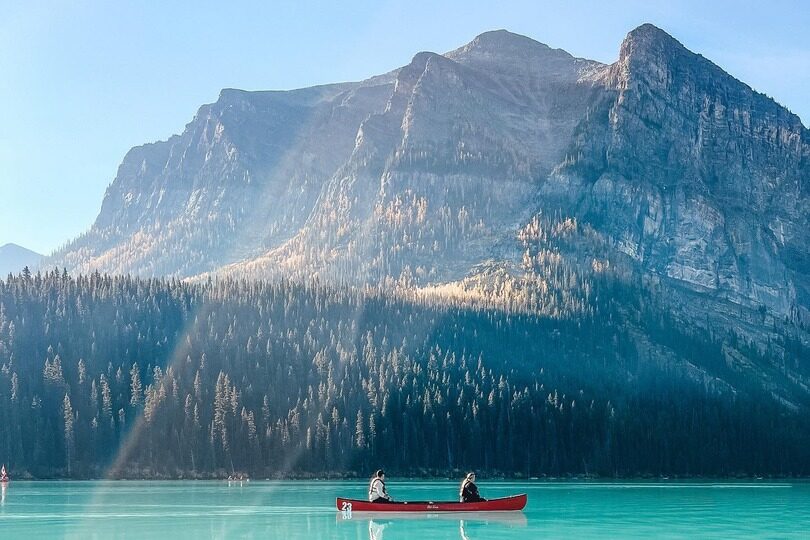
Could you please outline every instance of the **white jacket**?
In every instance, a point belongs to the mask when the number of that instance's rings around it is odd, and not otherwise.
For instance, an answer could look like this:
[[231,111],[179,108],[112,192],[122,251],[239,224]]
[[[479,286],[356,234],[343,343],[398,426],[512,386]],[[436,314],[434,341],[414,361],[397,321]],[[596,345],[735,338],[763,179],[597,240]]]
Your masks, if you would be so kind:
[[371,482],[369,488],[369,501],[373,501],[378,498],[389,499],[389,497],[386,491],[384,482],[379,478],[374,477]]

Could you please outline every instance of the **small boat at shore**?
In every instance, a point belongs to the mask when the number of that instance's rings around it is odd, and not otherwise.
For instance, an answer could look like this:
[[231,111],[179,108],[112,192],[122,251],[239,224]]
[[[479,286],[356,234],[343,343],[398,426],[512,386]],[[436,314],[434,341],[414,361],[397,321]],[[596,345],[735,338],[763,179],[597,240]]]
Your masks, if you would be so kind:
[[481,512],[516,511],[522,510],[527,504],[527,494],[520,494],[512,496],[475,502],[439,501],[409,501],[385,503],[370,502],[365,500],[348,499],[337,497],[336,502],[337,510],[347,512]]
[[9,478],[7,474],[7,472],[4,465],[3,464],[1,468],[0,466],[0,483],[7,483],[9,482]]

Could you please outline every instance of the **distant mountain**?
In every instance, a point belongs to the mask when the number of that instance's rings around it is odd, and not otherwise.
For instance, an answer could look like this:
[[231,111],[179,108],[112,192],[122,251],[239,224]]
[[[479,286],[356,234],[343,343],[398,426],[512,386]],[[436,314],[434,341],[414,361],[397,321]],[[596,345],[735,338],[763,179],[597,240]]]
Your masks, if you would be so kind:
[[711,371],[698,359],[678,356],[644,329],[639,302],[652,302],[679,332],[706,332],[723,346],[726,364],[753,377],[790,408],[810,392],[810,368],[801,351],[810,344],[810,133],[796,115],[732,77],[655,26],[644,24],[628,34],[613,65],[586,60],[507,31],[485,32],[463,47],[444,54],[418,52],[408,65],[369,80],[281,92],[222,91],[216,103],[202,106],[181,135],[130,150],[109,187],[95,225],[48,261],[71,270],[190,277],[215,274],[242,277],[315,277],[328,282],[380,285],[406,295],[572,319],[594,312],[594,283],[608,280],[621,285],[614,299],[636,333],[639,352],[654,361]]
[[38,267],[44,256],[42,255],[13,243],[8,243],[0,247],[0,279],[4,279],[10,272],[16,274],[20,272],[27,266],[31,269]]

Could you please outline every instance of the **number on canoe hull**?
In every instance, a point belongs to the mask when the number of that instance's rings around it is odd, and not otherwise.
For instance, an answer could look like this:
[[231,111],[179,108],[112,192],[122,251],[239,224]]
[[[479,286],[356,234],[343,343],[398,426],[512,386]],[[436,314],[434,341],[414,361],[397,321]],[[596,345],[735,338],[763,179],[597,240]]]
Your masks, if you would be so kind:
[[341,508],[343,519],[351,519],[352,511],[352,503],[347,501],[343,501],[342,504]]

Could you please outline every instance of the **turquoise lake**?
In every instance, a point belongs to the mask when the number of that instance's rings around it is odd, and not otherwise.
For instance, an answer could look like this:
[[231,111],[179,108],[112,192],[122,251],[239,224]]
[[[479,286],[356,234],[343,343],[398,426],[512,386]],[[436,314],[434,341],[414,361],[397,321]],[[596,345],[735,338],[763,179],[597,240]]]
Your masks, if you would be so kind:
[[[810,483],[710,483],[676,482],[627,483],[611,482],[490,482],[478,479],[485,498],[528,492],[528,505],[525,511],[499,514],[432,514],[419,516],[345,515],[334,509],[336,495],[364,498],[366,482],[253,481],[241,484],[222,481],[102,481],[38,482],[12,481],[3,491],[0,506],[0,539],[67,538],[257,538],[310,539],[317,538],[386,540],[410,538],[428,539],[583,538],[810,538]],[[458,484],[446,481],[400,481],[388,479],[389,493],[398,500],[454,500]]]

